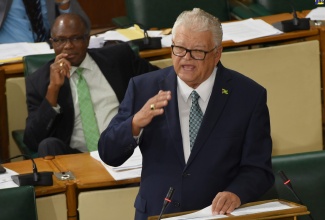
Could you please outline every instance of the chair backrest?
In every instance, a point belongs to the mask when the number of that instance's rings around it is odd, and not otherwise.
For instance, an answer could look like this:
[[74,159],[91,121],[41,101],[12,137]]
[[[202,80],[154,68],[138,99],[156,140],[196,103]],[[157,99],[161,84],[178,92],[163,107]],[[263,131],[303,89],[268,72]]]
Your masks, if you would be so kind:
[[[8,78],[6,81],[6,88],[7,110],[8,129],[9,139],[9,153],[11,157],[21,154],[25,154],[27,152],[24,152],[25,146],[21,144],[17,143],[18,137],[14,137],[12,134],[14,131],[15,135],[20,129],[20,131],[24,129],[26,124],[25,122],[27,117],[26,93],[25,84],[25,77],[15,77],[13,78]],[[23,132],[20,133],[23,134]]]
[[[325,173],[321,170],[325,165],[325,150],[309,152],[302,153],[274,156],[272,158],[273,169],[275,176],[275,186],[261,199],[275,199],[277,198],[299,203],[292,191],[285,186],[282,179],[278,174],[278,171],[283,171],[290,181],[294,191],[303,203],[311,213],[313,219],[323,219],[325,215],[325,198],[324,200],[325,193]],[[298,217],[299,220],[309,220],[309,216]]]
[[0,219],[21,220],[38,220],[36,204],[34,186],[22,186],[20,187],[8,188],[4,189],[0,189]]
[[292,6],[296,11],[309,10],[313,9],[317,7],[319,7],[315,4],[315,0],[296,0],[292,1],[288,0],[256,0],[257,3],[261,5],[267,10],[271,12],[272,14],[285,13],[291,13],[293,10]]
[[125,0],[126,9],[129,20],[133,23],[137,23],[144,26],[146,28],[171,28],[173,25],[177,17],[182,11],[186,10],[190,10],[194,8],[200,8],[212,14],[217,17],[222,21],[226,21],[230,20],[230,15],[227,0],[162,0]]
[[135,210],[133,205],[137,194],[140,188],[136,186],[137,187],[129,187],[114,189],[95,190],[83,192],[80,192],[78,198],[78,204],[79,220],[100,219],[134,219]]
[[[33,152],[28,149],[23,142],[23,136],[25,125],[25,121],[27,117],[26,94],[25,81],[25,77],[17,77],[13,78],[6,79],[6,93],[7,101],[8,123],[8,134],[11,134],[9,140],[10,149],[9,147],[10,157],[20,154],[25,154],[29,155],[33,157],[37,157],[36,152]],[[55,54],[38,54],[34,55],[23,56],[24,75],[27,76],[35,72],[39,68],[51,59],[55,58]]]
[[268,100],[267,100],[270,113],[271,127],[271,133],[273,141],[273,155],[278,155],[314,151],[323,149],[322,126],[321,87],[321,79],[319,49],[319,41],[307,41],[305,42],[288,44],[255,49],[229,52],[223,52],[221,59],[223,65],[239,72],[251,78],[263,86],[267,89]]
[[24,72],[25,76],[27,76],[31,74],[37,70],[39,68],[52,59],[56,58],[55,57],[55,54],[38,54],[34,55],[23,56]]

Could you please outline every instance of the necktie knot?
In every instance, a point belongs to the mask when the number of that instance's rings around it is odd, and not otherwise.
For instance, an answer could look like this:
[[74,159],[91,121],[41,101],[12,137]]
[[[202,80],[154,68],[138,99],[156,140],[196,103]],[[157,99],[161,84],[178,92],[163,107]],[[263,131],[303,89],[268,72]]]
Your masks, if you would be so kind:
[[198,99],[200,98],[199,94],[194,90],[193,90],[190,95],[192,100],[192,104],[195,103],[195,104],[198,103]]
[[79,77],[82,77],[83,68],[82,67],[78,67],[76,70],[76,74],[77,73]]

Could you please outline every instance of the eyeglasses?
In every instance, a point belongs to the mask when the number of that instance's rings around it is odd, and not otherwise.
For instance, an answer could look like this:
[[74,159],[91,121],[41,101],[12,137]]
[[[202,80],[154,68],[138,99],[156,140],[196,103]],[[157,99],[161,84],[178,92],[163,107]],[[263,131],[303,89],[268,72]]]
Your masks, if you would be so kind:
[[175,56],[183,57],[186,56],[187,52],[189,52],[191,57],[196,60],[204,60],[206,56],[206,54],[211,52],[218,47],[216,46],[212,49],[208,51],[198,50],[192,50],[179,46],[171,45],[172,51]]
[[68,38],[50,38],[51,42],[59,46],[65,45],[68,41],[72,44],[76,45],[81,43],[85,41],[88,36],[89,35],[84,35],[80,36],[76,36]]

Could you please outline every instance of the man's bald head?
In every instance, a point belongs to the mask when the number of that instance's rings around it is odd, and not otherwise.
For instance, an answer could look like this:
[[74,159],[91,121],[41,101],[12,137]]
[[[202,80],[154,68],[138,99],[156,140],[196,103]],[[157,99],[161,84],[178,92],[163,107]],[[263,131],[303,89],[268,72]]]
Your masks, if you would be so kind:
[[68,13],[64,13],[66,14],[62,14],[57,17],[51,29],[51,36],[53,36],[58,30],[59,29],[63,27],[61,26],[68,27],[77,27],[83,30],[85,35],[89,35],[90,33],[90,27],[88,27],[87,22],[78,14]]

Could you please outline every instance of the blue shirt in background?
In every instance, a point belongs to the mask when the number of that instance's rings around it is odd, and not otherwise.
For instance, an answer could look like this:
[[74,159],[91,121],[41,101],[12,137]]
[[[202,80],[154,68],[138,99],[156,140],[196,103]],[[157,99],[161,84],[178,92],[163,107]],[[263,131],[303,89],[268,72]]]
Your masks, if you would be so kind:
[[[37,37],[35,33],[33,32],[31,24],[26,12],[24,4],[22,0],[13,0],[11,7],[9,11],[1,29],[0,30],[0,43],[4,43],[27,42],[34,42]],[[43,23],[46,30],[49,31],[50,29],[50,25],[48,20],[46,4],[46,0],[41,0],[41,4],[43,19]],[[68,13],[69,9],[67,10],[60,10],[61,13]]]

